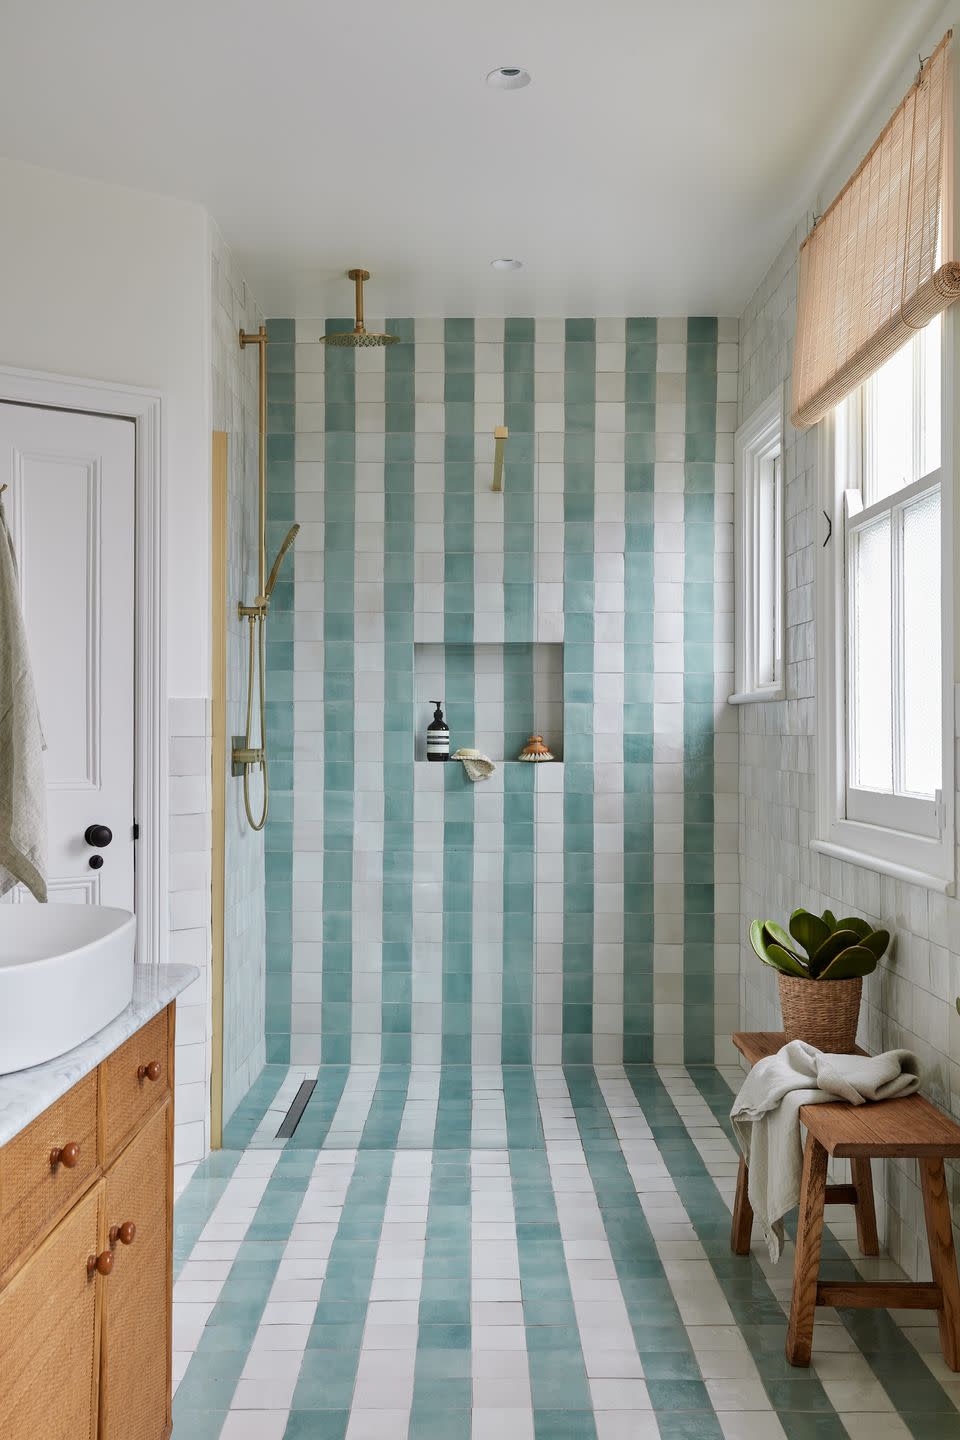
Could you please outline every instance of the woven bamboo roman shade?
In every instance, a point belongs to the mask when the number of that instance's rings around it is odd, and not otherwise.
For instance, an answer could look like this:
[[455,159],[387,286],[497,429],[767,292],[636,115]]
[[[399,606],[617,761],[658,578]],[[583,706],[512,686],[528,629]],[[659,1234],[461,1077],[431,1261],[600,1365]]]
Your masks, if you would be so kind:
[[857,170],[801,245],[791,419],[797,429],[809,428],[886,361],[913,334],[960,296],[960,263],[952,260],[938,266],[940,233],[946,250],[951,238],[950,206],[943,201],[949,192],[951,138],[951,32],[947,33]]

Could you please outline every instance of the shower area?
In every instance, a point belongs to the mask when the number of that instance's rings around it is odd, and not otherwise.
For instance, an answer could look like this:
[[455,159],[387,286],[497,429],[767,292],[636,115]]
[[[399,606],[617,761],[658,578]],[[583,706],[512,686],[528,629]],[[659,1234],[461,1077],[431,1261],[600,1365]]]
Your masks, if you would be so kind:
[[[722,1061],[737,1015],[737,733],[725,698],[732,688],[732,440],[736,422],[737,322],[709,317],[592,319],[390,317],[364,322],[364,271],[354,271],[354,318],[266,318],[265,397],[259,409],[255,358],[238,348],[243,402],[243,462],[225,462],[224,716],[213,737],[223,762],[223,934],[214,934],[214,1141],[237,1146],[278,1123],[305,1083],[341,1093],[371,1066],[409,1099],[446,1067],[473,1067],[473,1087],[516,1065]],[[450,731],[450,749],[474,748],[494,762],[493,775],[473,782],[461,763],[429,763],[425,736],[439,696]],[[258,551],[259,436],[264,460],[264,559]],[[536,734],[554,759],[533,765],[518,758]],[[247,316],[254,342],[263,317]]]

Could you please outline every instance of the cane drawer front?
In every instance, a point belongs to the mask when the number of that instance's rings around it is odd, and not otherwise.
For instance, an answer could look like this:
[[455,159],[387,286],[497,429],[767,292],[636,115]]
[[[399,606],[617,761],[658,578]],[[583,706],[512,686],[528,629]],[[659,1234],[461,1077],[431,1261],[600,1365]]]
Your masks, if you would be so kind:
[[168,1049],[168,1014],[162,1010],[104,1061],[101,1068],[105,1160],[109,1162],[150,1114],[161,1105],[169,1092],[171,1079]]
[[0,1293],[0,1434],[7,1440],[92,1440],[96,1433],[98,1380],[97,1289],[107,1282],[95,1272],[88,1275],[88,1258],[97,1256],[103,1185],[95,1185],[78,1203]]
[[98,1134],[97,1075],[95,1071],[87,1075],[0,1150],[0,1281],[53,1226],[98,1172]]
[[161,1440],[168,1432],[171,1415],[170,1357],[171,1275],[169,1250],[168,1171],[171,1144],[170,1103],[154,1113],[107,1171],[105,1178],[105,1224],[114,1264],[104,1289],[101,1340],[100,1440]]

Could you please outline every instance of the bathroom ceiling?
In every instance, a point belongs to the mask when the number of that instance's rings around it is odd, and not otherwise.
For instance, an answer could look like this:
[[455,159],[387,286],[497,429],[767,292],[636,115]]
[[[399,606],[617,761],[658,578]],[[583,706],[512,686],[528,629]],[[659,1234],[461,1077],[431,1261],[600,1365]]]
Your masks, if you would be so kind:
[[[0,150],[10,158],[199,201],[214,214],[267,314],[350,314],[353,294],[342,273],[353,263],[369,267],[368,315],[739,313],[800,212],[841,134],[891,62],[914,49],[936,5],[894,0],[348,0],[5,0],[0,35]],[[528,68],[533,84],[511,93],[488,88],[486,72],[508,64]],[[491,271],[496,257],[520,257],[521,271]]]

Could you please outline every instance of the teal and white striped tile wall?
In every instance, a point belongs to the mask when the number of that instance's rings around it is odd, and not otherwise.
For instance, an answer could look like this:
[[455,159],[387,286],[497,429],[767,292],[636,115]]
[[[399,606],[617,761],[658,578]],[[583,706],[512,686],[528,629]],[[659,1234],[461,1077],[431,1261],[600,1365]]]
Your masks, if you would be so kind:
[[[317,336],[345,321],[272,321],[270,433],[271,526],[300,520],[292,590],[283,593],[269,655],[277,805],[268,826],[268,1059],[295,1063],[490,1064],[722,1059],[737,1015],[737,734],[724,700],[732,687],[732,439],[736,421],[737,321],[711,319],[396,319],[386,322],[403,343],[385,350],[326,350]],[[563,645],[563,764],[499,764],[494,778],[472,787],[459,766],[432,766],[414,757],[427,710],[416,688],[416,648],[445,646],[443,691],[454,746],[502,732],[508,759],[539,723],[533,675],[538,644]],[[494,426],[510,426],[504,495],[490,493]]]

